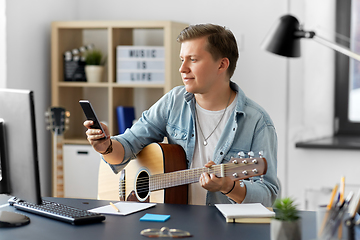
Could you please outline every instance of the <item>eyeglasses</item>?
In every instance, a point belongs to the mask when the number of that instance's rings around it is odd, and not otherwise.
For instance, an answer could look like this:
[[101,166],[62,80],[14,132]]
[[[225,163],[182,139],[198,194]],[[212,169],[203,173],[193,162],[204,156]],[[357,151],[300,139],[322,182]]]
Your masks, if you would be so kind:
[[180,238],[191,237],[192,235],[188,232],[183,230],[177,229],[170,229],[166,227],[162,227],[161,229],[145,229],[140,232],[141,235],[153,238],[158,237],[163,237]]

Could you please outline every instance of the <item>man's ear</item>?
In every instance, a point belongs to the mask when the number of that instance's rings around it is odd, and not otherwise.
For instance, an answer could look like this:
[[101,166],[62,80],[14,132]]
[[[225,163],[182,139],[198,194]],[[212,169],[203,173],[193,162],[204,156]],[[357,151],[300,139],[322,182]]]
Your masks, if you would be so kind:
[[220,62],[219,69],[218,68],[219,72],[219,73],[226,72],[230,64],[230,62],[228,58],[222,58]]

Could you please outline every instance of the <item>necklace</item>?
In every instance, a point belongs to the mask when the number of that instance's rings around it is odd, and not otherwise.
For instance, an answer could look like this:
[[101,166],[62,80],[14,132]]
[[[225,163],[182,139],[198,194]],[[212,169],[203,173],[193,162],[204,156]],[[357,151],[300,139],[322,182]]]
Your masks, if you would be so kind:
[[203,145],[206,146],[207,146],[208,142],[207,141],[211,136],[217,128],[222,120],[224,116],[229,105],[230,100],[231,98],[232,92],[231,92],[225,109],[224,112],[221,117],[219,121],[213,130],[208,137],[205,137],[201,128],[199,118],[198,120],[198,116],[196,108],[195,109],[195,113],[199,128],[202,135],[204,139]]

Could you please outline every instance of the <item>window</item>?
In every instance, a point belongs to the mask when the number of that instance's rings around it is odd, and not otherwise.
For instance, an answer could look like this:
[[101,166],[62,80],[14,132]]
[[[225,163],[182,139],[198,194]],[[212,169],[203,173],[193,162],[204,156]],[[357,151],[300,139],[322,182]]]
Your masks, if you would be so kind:
[[[360,62],[352,59],[340,53],[336,53],[335,94],[335,116],[336,120],[335,133],[337,135],[356,135],[360,136]],[[345,36],[336,39],[337,43],[350,48],[355,53],[360,54],[360,0],[337,0],[336,27],[336,32],[341,36]]]
[[[301,148],[344,149],[360,150],[360,62],[356,60],[352,59],[341,53],[335,52],[336,55],[335,60],[335,116],[334,136],[302,142],[296,143],[296,147]],[[336,42],[340,45],[347,47],[352,51],[360,55],[360,0],[336,0],[336,30],[337,35]]]

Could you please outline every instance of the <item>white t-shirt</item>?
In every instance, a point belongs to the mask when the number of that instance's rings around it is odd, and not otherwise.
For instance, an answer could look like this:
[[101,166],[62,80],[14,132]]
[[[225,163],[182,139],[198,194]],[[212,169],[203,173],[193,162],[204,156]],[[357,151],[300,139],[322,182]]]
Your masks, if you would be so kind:
[[[236,106],[236,101],[234,100],[228,107],[223,118],[220,123],[219,121],[224,113],[225,109],[217,111],[210,111],[205,109],[201,107],[196,103],[196,109],[197,119],[195,116],[196,122],[196,136],[197,136],[192,164],[191,164],[190,168],[202,168],[205,164],[213,159],[214,150],[222,133],[224,128]],[[198,181],[197,183],[189,184],[189,204],[196,205],[206,205],[206,196],[207,190],[201,187]],[[214,130],[212,134],[207,140],[207,146],[204,145],[204,136],[207,138],[210,134]],[[219,123],[216,129],[214,129],[218,123]],[[204,135],[202,136],[201,129]],[[201,127],[200,131],[199,123]]]

